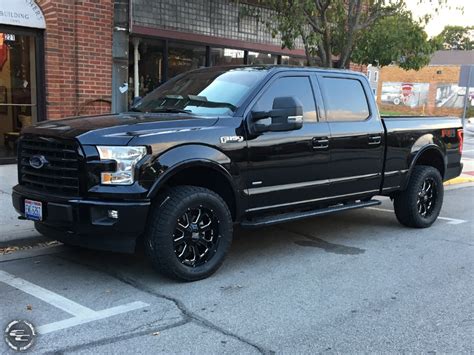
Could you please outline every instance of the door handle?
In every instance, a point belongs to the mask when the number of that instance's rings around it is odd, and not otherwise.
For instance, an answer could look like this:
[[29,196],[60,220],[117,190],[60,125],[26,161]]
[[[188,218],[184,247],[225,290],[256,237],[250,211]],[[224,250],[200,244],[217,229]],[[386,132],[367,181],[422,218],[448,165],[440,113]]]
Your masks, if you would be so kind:
[[325,149],[327,149],[329,146],[329,139],[326,137],[314,137],[312,140],[312,145],[314,150]]
[[368,139],[369,140],[368,144],[371,145],[379,145],[381,143],[382,137],[379,135],[375,135],[373,136],[369,136]]

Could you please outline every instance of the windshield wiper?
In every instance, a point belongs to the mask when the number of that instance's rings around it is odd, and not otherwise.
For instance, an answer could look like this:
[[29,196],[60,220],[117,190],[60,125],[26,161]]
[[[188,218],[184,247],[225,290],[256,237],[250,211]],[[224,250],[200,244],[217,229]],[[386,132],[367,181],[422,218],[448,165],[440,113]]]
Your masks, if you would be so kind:
[[162,108],[154,109],[147,112],[156,113],[182,113],[191,114],[192,112],[191,110],[187,110],[176,108],[164,107]]

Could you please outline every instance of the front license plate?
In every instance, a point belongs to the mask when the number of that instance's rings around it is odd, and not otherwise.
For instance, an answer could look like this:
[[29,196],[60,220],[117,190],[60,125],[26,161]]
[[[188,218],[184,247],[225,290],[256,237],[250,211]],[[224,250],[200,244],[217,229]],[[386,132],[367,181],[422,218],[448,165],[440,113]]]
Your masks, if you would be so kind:
[[25,199],[25,217],[30,220],[41,221],[42,219],[42,204],[41,202],[27,199]]

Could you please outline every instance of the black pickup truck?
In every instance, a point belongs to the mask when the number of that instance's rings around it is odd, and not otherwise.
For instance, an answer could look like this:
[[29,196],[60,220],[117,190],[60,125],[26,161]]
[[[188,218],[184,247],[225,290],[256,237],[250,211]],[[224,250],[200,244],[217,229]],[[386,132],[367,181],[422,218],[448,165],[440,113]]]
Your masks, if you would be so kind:
[[67,244],[132,253],[137,245],[143,245],[155,267],[165,275],[184,280],[198,280],[211,275],[222,263],[231,245],[234,223],[246,227],[255,227],[380,204],[372,198],[378,194],[393,198],[396,216],[403,225],[418,228],[429,227],[436,219],[443,203],[443,181],[460,175],[463,136],[461,121],[455,118],[421,117],[380,117],[367,78],[357,72],[273,66],[200,68],[179,76],[161,86],[137,103],[130,112],[44,122],[24,130],[19,143],[18,162],[19,184],[13,188],[13,205],[22,217],[33,220],[39,233]]

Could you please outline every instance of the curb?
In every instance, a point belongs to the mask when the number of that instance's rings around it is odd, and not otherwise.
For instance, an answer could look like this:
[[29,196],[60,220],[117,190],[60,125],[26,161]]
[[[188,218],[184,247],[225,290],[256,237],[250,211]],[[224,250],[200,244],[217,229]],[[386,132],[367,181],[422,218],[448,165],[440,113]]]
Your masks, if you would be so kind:
[[474,181],[474,177],[470,177],[460,176],[453,179],[449,180],[443,183],[446,186],[458,184],[473,183]]

